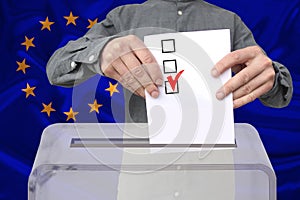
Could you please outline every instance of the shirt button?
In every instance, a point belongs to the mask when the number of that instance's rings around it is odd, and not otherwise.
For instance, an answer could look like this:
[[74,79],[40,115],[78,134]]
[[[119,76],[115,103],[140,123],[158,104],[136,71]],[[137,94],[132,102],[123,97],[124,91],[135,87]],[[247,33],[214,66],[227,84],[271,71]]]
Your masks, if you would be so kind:
[[72,70],[76,68],[77,64],[73,61],[71,63],[71,68]]
[[180,17],[183,13],[181,10],[178,10],[178,14]]
[[95,57],[96,56],[92,55],[89,57],[89,61],[93,61]]

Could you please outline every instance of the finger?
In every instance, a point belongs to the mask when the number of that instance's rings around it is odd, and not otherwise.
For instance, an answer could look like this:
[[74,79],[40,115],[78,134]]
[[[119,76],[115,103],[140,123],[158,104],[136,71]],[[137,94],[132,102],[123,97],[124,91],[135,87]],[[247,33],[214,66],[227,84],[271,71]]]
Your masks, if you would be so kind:
[[266,80],[266,76],[268,75],[268,70],[265,70],[260,74],[255,77],[250,81],[236,90],[237,91],[233,92],[233,99],[237,99],[250,93],[254,90],[271,80]]
[[139,59],[140,63],[142,63],[145,68],[146,72],[148,72],[148,74],[153,82],[154,83],[157,85],[161,86],[163,83],[163,79],[159,64],[157,62],[155,58],[148,48],[145,46],[144,42],[135,36],[128,36],[130,41],[131,41],[130,46],[131,50],[135,53],[136,57]]
[[106,71],[109,70],[110,67],[112,67],[111,63],[112,64],[111,60],[113,56],[111,53],[107,53],[104,55],[103,53],[101,56],[101,64],[100,68],[101,70],[105,75],[106,77],[107,75]]
[[139,84],[139,83],[130,72],[126,66],[122,61],[120,58],[117,58],[112,64],[113,68],[114,66],[115,71],[117,71],[120,77],[120,79],[118,80],[124,87],[129,88],[129,87],[135,90],[143,86]]
[[148,74],[152,80],[152,82],[153,82],[158,86],[162,86],[163,84],[163,79],[162,72],[161,72],[159,64],[155,63],[151,63],[147,64],[143,64],[143,66],[145,70]]
[[[131,92],[136,94],[144,98],[145,96],[145,89],[135,78],[132,74],[131,71],[127,71],[126,74],[123,74],[119,82],[125,87],[131,91]],[[157,94],[154,92],[152,92],[151,96],[154,96],[152,97],[157,98],[158,94]],[[145,88],[147,89],[147,87],[151,87],[151,85],[149,85]],[[156,89],[154,88],[152,88],[152,90]],[[148,90],[151,89],[151,88],[148,88]]]
[[146,48],[140,49],[133,50],[136,56],[140,61],[143,65],[146,71],[150,77],[153,82],[157,85],[161,86],[163,83],[163,79],[159,64],[158,64],[156,60],[148,48],[144,47]]
[[140,66],[133,69],[132,68],[131,73],[135,75],[135,76],[138,80],[140,83],[152,97],[157,98],[159,94],[158,88],[157,87],[152,81],[148,74],[142,66]]
[[134,93],[142,97],[144,97],[144,90],[142,85],[135,79],[131,73],[127,68],[120,58],[118,58],[111,64],[119,75],[119,79],[118,80],[122,85],[133,93]]
[[[145,97],[144,90],[144,88],[142,84],[146,85],[147,85],[146,88],[148,91],[154,91],[151,93],[151,97],[152,95],[155,99],[158,95],[157,91],[156,93],[156,88],[152,83],[151,81],[145,81],[141,84],[132,74],[133,73],[139,74],[142,71],[136,71],[141,69],[137,68],[136,68],[131,71],[129,71],[127,67],[125,65],[120,58],[118,58],[111,64],[113,65],[115,70],[120,74],[120,77],[118,81],[126,88],[130,90],[131,92],[136,94],[142,97]],[[149,77],[148,80],[150,80]]]
[[257,98],[264,94],[268,91],[269,91],[270,85],[270,84],[271,83],[267,82],[250,93],[244,96],[233,101],[233,106],[234,108],[238,108],[244,105],[253,101]]
[[253,66],[252,64],[245,68],[237,74],[224,84],[224,86],[217,91],[216,97],[220,100],[224,98],[229,94],[234,92],[236,90],[242,86],[246,84],[250,81],[256,76],[262,72],[264,70],[261,68],[257,68],[256,65],[257,67],[256,63],[253,63]]
[[137,91],[139,88],[143,88],[143,87],[135,78],[131,73],[132,72],[128,71],[126,73],[121,75],[120,83],[126,87],[127,88],[128,88],[133,92]]
[[127,46],[129,45],[124,44],[124,43],[122,38],[116,38],[107,43],[101,54],[101,68],[103,72],[107,66],[111,65],[114,62],[120,57],[120,55],[124,54],[125,52],[129,52],[129,48]]
[[124,64],[120,58],[118,58],[114,60],[111,64],[114,68],[120,75],[121,76],[122,76],[128,73],[129,71],[125,64]]
[[139,66],[138,66],[134,68],[130,69],[130,71],[133,75],[140,83],[140,84],[146,88],[146,86],[151,85],[149,84],[153,84],[152,80],[151,79],[147,73],[141,65]]
[[211,71],[212,76],[217,77],[225,71],[230,68],[237,65],[246,63],[251,60],[257,55],[262,53],[261,49],[257,46],[250,46],[252,47],[248,47],[234,51],[228,54],[218,62],[217,63],[213,68]]
[[135,78],[147,91],[152,97],[157,97],[158,91],[158,89],[152,81],[152,80],[148,74],[145,70],[141,65],[140,61],[137,58],[133,53],[128,53],[130,54],[123,55],[121,58],[121,59],[131,73]]
[[133,93],[137,94],[142,97],[145,98],[145,91],[143,87],[141,87],[139,88],[133,92]]
[[121,79],[120,75],[115,69],[112,65],[109,65],[105,70],[103,73],[105,73],[106,76],[110,78],[114,79],[118,81]]

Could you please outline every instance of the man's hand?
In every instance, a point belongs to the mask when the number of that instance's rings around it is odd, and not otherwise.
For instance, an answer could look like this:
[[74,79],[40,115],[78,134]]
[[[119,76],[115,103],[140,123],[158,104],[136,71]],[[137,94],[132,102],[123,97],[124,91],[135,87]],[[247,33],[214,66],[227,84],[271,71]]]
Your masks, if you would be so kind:
[[224,86],[217,91],[216,96],[220,101],[222,99],[226,96],[231,93],[233,93],[233,100],[234,108],[237,108],[255,100],[257,98],[269,91],[273,86],[275,78],[275,72],[272,63],[271,59],[266,56],[263,52],[261,48],[257,46],[252,46],[243,49],[237,50],[232,52],[227,55],[215,65],[211,72],[214,77],[217,77],[225,71],[230,68],[232,68],[232,70],[236,75],[231,78]]
[[157,98],[159,94],[158,86],[163,85],[163,80],[160,68],[157,62],[154,57],[141,40],[137,37],[133,35],[129,35],[127,36],[114,39],[107,44],[103,50],[101,56],[101,69],[105,75],[118,81],[126,88],[138,95],[145,98],[144,90],[146,89],[147,91],[152,97]]

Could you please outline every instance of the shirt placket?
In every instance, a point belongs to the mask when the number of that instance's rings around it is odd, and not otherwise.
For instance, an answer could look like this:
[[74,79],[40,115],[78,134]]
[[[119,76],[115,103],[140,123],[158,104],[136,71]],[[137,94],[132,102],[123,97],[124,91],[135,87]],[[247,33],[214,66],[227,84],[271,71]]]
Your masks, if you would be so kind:
[[185,16],[185,5],[184,7],[185,2],[182,2],[178,1],[176,5],[177,9],[177,13],[176,17],[177,15],[176,26],[176,31],[181,32],[186,31],[183,26],[184,23],[188,23],[184,20]]

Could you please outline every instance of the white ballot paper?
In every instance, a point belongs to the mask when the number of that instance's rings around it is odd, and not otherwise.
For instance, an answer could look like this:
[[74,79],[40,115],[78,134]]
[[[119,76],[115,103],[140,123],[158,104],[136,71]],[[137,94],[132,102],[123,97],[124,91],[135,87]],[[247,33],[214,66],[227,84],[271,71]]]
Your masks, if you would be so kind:
[[233,112],[233,104],[232,95],[228,95],[224,100],[220,101],[216,99],[215,94],[218,89],[231,78],[231,70],[226,71],[218,78],[212,77],[210,72],[213,66],[222,58],[230,52],[230,32],[228,29],[218,30],[172,33],[144,36],[144,42],[156,59],[160,66],[164,78],[162,87],[159,87],[160,94],[157,99],[152,98],[146,91],[146,104],[150,138],[150,144],[193,144],[224,145],[235,144]]

